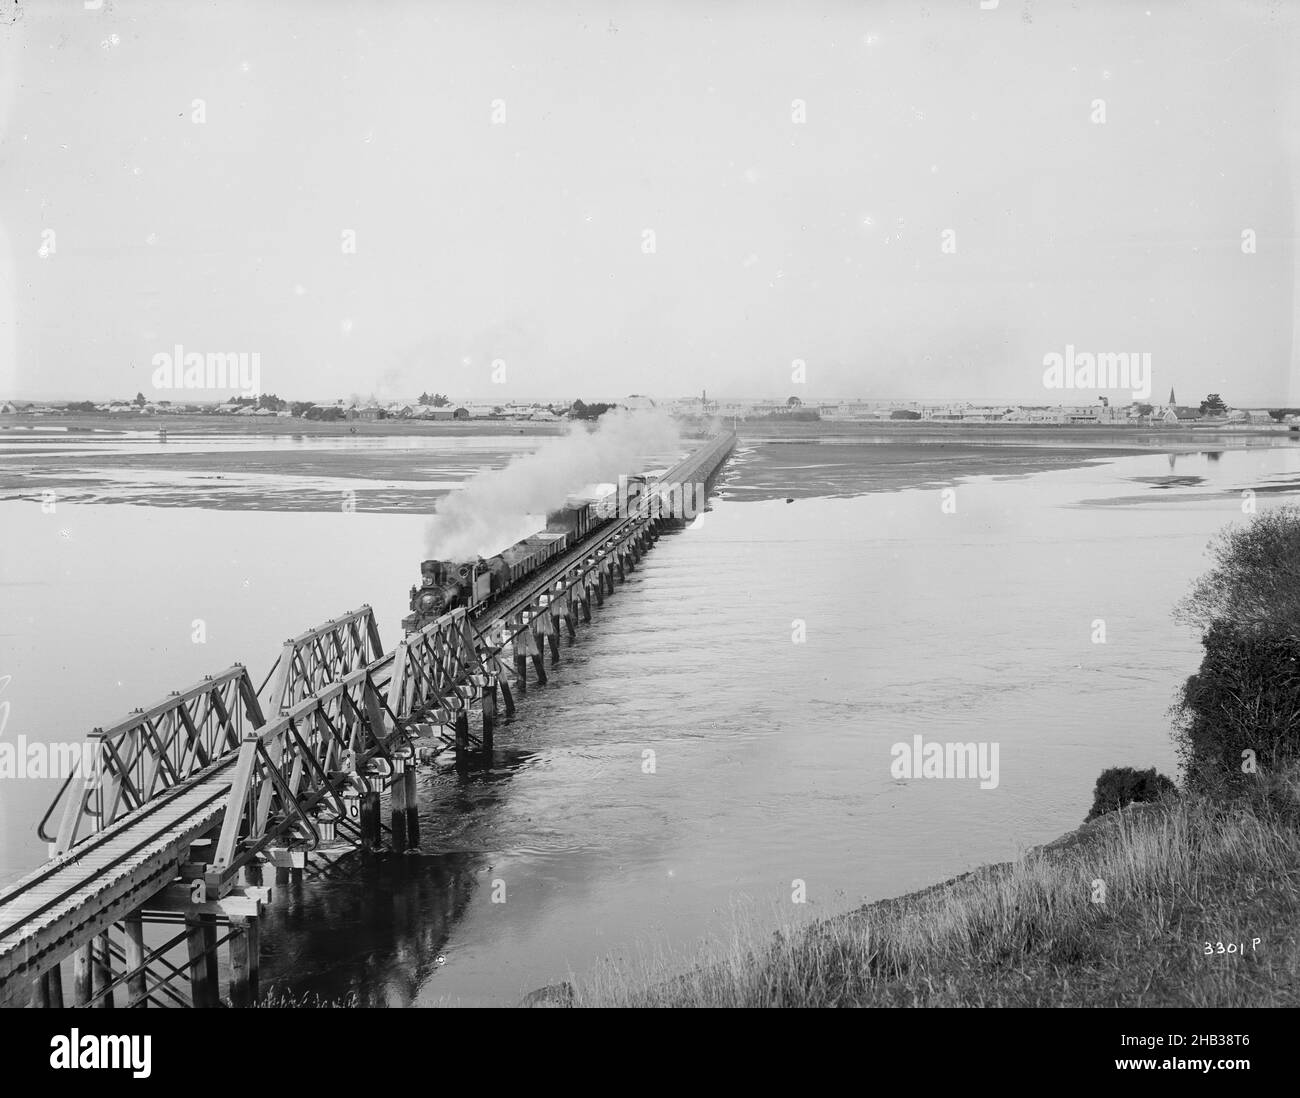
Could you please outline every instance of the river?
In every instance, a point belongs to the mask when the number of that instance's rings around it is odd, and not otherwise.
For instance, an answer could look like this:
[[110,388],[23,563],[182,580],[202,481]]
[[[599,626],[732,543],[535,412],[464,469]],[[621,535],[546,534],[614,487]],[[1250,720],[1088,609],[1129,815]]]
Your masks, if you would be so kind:
[[[719,498],[690,528],[662,539],[564,655],[545,688],[531,686],[515,720],[498,731],[494,755],[465,771],[425,769],[421,777],[422,849],[406,855],[350,856],[278,894],[264,927],[263,987],[394,1005],[510,1005],[529,990],[567,977],[688,963],[705,941],[727,941],[737,923],[763,931],[911,890],[1054,838],[1082,822],[1098,772],[1113,765],[1176,769],[1166,709],[1199,659],[1197,638],[1170,614],[1204,564],[1207,540],[1250,507],[1293,502],[1300,487],[1300,446],[1050,461],[1050,453],[1023,447],[993,475],[951,478],[948,465],[910,467],[903,486],[843,491],[846,467],[889,450],[808,446],[799,454],[744,437]],[[259,683],[285,637],[369,601],[391,646],[421,557],[425,520],[415,507],[383,511],[191,505],[212,488],[188,470],[148,474],[164,505],[132,492],[136,474],[41,509],[37,452],[26,497],[2,500],[0,668],[7,738],[70,739],[242,659]],[[894,777],[892,748],[913,738],[998,745],[997,782]],[[0,881],[19,875],[45,856],[33,829],[58,783],[34,779],[0,782]],[[537,441],[493,439],[467,454],[450,443],[408,438],[374,449],[423,461],[418,479],[447,487]],[[262,471],[282,497],[338,494],[325,458],[356,440],[312,439],[327,468]],[[356,494],[416,490],[389,475],[356,482]]]

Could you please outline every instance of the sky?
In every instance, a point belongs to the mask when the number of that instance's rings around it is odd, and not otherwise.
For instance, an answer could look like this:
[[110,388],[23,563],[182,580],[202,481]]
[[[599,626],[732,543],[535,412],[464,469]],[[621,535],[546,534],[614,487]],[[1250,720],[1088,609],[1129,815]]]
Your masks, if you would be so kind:
[[1150,353],[1153,394],[1193,404],[1212,390],[1236,406],[1300,404],[1296,230],[1299,3],[1135,0],[800,3],[561,3],[124,0],[0,0],[0,398],[101,399],[150,394],[158,353],[257,353],[261,389],[289,399],[410,398],[427,389],[465,400],[710,396],[1088,402],[1096,393],[1045,389],[1044,356],[1066,351]]

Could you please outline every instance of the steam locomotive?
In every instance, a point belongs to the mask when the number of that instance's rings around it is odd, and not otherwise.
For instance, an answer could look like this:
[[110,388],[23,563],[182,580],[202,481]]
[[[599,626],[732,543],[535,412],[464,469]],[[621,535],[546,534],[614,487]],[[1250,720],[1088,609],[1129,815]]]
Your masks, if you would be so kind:
[[598,499],[570,498],[563,507],[549,514],[546,528],[491,557],[458,562],[426,560],[421,563],[421,584],[410,589],[410,612],[402,624],[407,633],[418,631],[436,618],[462,606],[479,611],[504,596],[549,561],[560,556],[615,519],[623,507],[628,513],[640,503],[648,489],[645,476],[626,477],[626,497],[621,502],[618,490]]

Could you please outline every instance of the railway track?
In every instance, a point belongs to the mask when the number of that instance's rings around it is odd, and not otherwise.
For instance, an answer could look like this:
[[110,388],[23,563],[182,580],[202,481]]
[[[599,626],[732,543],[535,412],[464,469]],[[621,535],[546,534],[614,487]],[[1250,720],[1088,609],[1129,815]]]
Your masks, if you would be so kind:
[[[548,564],[516,590],[471,611],[471,616],[479,633],[484,637],[504,628],[507,641],[512,635],[508,621],[535,603],[541,595],[549,593],[556,583],[582,566],[593,553],[611,541],[619,541],[649,520],[644,501],[637,512],[602,527],[555,561]],[[673,466],[658,478],[659,485],[676,485],[709,463],[720,449],[730,450],[734,445],[734,436],[723,435],[703,450],[692,453]]]

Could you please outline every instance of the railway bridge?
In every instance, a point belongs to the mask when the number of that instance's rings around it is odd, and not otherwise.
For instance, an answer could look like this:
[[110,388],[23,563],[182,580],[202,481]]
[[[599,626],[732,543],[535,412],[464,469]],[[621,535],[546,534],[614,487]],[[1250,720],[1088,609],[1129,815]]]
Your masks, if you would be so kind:
[[[682,520],[663,500],[707,494],[735,446],[735,434],[726,431],[703,442],[629,509],[538,569],[504,598],[478,611],[454,608],[385,651],[369,605],[287,640],[260,686],[239,663],[90,734],[89,760],[67,780],[37,829],[51,850],[48,862],[0,891],[0,1006],[249,1006],[258,999],[259,921],[275,889],[312,866],[360,848],[406,850],[419,842],[418,768],[451,751],[460,765],[475,746],[490,749],[501,706],[510,717],[529,680],[546,681],[546,651],[558,663],[562,630],[571,640],[666,529]],[[223,991],[219,958],[223,946],[229,955]],[[473,716],[481,719],[481,735],[470,733]]]

